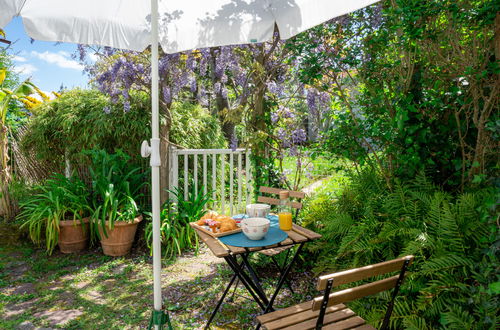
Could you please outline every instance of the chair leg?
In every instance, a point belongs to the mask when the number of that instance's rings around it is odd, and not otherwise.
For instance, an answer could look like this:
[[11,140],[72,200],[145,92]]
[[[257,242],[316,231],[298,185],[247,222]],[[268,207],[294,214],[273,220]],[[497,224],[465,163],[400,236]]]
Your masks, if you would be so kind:
[[400,273],[395,287],[394,287],[392,296],[387,309],[382,325],[380,329],[384,330],[389,328],[389,321],[394,307],[395,299],[399,291],[399,289],[404,279],[404,276],[410,262],[410,260],[408,259],[404,261],[404,262]]
[[326,310],[328,306],[329,298],[330,293],[333,286],[333,279],[329,279],[327,283],[327,286],[324,292],[323,298],[320,311],[317,320],[315,328],[317,330],[321,330],[323,326],[324,319],[325,313],[326,315]]

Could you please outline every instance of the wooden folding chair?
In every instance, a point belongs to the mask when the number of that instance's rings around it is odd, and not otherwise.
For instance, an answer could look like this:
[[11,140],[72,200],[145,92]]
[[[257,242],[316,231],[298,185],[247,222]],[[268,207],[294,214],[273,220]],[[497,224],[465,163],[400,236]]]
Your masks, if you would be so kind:
[[[317,290],[324,290],[323,296],[301,304],[262,315],[257,317],[259,324],[257,328],[262,327],[269,330],[280,329],[292,330],[319,329],[376,329],[372,326],[367,324],[365,320],[358,316],[343,304],[364,297],[394,288],[381,328],[387,330],[394,305],[394,302],[405,275],[407,268],[415,258],[411,255],[372,265],[322,276],[318,279]],[[333,286],[341,285],[363,280],[371,277],[388,274],[399,270],[399,274],[386,278],[351,288],[330,293]]]
[[[295,219],[298,215],[300,210],[302,209],[303,205],[301,201],[305,196],[305,192],[293,191],[283,189],[261,186],[259,190],[261,194],[265,193],[279,196],[280,191],[288,191],[291,199],[296,199],[291,201],[291,206],[295,211]],[[260,203],[264,203],[274,205],[280,205],[280,198],[268,197],[260,195],[257,200]],[[258,252],[269,256],[273,256],[278,254],[285,250],[291,247],[277,247],[279,248],[270,249]]]
[[[283,191],[288,191],[291,201],[291,206],[295,211],[295,217],[297,217],[300,210],[302,209],[303,205],[301,201],[305,196],[304,192],[297,191],[293,191],[286,189],[275,188],[262,186],[259,189],[260,195],[257,200],[260,203],[264,203],[274,205],[279,205],[280,203],[279,197],[279,193]],[[273,197],[263,196],[262,194],[277,195],[279,198]]]
[[[295,211],[295,220],[303,206],[302,199],[305,198],[305,193],[298,191],[289,191],[291,190],[261,186],[259,190],[261,194],[257,200],[260,203],[264,203],[274,205],[279,205],[280,203],[279,198],[271,197],[263,196],[262,194],[276,195],[279,197],[279,193],[282,191],[288,191],[291,201],[291,206]],[[257,252],[270,257],[271,257],[271,260],[281,273],[283,272],[283,268],[278,262],[275,257],[278,254],[286,250],[287,252],[285,259],[286,261],[288,259],[290,246],[285,247],[278,247]],[[293,294],[293,290],[291,284],[287,278],[285,284]]]

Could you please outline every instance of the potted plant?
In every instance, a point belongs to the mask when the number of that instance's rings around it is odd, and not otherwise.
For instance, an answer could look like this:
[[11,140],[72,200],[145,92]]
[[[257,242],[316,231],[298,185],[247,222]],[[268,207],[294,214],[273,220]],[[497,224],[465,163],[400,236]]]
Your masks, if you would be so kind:
[[73,253],[84,249],[88,246],[89,232],[89,222],[88,215],[90,210],[89,205],[89,190],[86,186],[78,177],[74,176],[67,178],[60,174],[55,174],[42,185],[35,187],[39,192],[26,200],[20,203],[22,211],[18,217],[24,221],[21,227],[28,227],[29,231],[30,237],[35,243],[40,243],[45,232],[46,251],[51,255],[56,245],[58,245],[62,253]]
[[103,150],[94,150],[89,152],[92,159],[92,165],[90,169],[93,191],[93,203],[94,209],[91,219],[91,224],[94,234],[99,238],[104,254],[111,256],[123,256],[130,252],[138,225],[142,220],[136,200],[141,196],[140,190],[145,184],[145,176],[139,167],[129,164],[130,157],[121,151],[118,151],[114,154],[109,154]]

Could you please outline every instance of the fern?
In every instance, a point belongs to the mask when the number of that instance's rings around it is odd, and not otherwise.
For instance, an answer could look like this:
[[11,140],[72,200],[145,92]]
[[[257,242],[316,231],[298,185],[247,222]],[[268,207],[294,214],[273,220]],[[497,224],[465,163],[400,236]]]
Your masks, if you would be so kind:
[[468,312],[463,310],[460,306],[455,306],[450,308],[450,311],[443,314],[443,320],[444,325],[450,328],[459,329],[472,329],[475,321],[473,317]]
[[428,259],[424,265],[422,266],[421,271],[424,275],[443,271],[444,270],[448,270],[452,268],[459,267],[472,266],[473,262],[465,256],[455,255],[450,255],[446,256],[441,256]]
[[[422,172],[411,183],[396,183],[392,191],[388,190],[380,177],[368,171],[351,178],[351,184],[333,199],[321,201],[322,212],[305,209],[305,214],[325,214],[324,210],[328,210],[328,215],[310,222],[313,228],[323,233],[324,241],[317,243],[317,253],[316,271],[347,269],[390,259],[402,255],[413,254],[416,258],[401,289],[401,294],[396,301],[391,328],[422,329],[450,328],[457,329],[494,329],[497,322],[499,299],[489,288],[488,284],[498,280],[499,263],[495,246],[498,235],[495,212],[497,206],[485,207],[486,201],[495,206],[496,192],[487,190],[467,193],[456,196],[445,192],[428,181]],[[387,305],[387,297],[382,294],[351,303],[351,308],[375,325],[379,325]],[[487,220],[491,225],[484,225]]]

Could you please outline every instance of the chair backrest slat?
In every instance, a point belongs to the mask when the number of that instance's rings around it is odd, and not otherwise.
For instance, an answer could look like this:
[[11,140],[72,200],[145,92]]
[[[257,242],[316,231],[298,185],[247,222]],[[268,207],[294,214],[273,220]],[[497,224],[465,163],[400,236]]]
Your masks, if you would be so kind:
[[[332,293],[329,295],[328,306],[336,305],[342,303],[348,302],[354,300],[370,295],[394,288],[395,287],[399,277],[399,274],[391,277],[381,280],[362,285],[356,287],[343,290]],[[320,309],[324,297],[318,297],[313,300],[312,310],[316,311]]]
[[305,192],[286,190],[287,189],[282,189],[270,187],[261,186],[259,189],[260,192],[263,193],[273,194],[280,195],[278,194],[282,191],[288,191],[291,198],[296,198],[301,199],[305,198]]
[[413,256],[406,256],[404,257],[376,264],[358,268],[321,276],[319,278],[317,286],[317,290],[324,290],[326,287],[329,279],[333,279],[333,285],[337,286],[366,279],[372,277],[385,274],[396,271],[400,271],[406,259],[410,259],[410,265],[414,258]]
[[[260,203],[265,203],[275,205],[279,205],[279,199],[268,197],[262,196],[258,196],[258,197],[257,201]],[[302,207],[302,203],[292,201],[291,204],[292,208],[299,209],[303,208]]]

